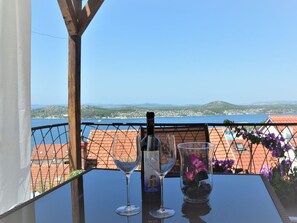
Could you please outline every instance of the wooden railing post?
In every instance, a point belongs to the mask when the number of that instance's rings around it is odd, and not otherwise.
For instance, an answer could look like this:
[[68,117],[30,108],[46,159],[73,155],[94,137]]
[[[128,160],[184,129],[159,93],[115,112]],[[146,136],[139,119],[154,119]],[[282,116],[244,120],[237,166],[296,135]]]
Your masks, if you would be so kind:
[[69,60],[68,83],[68,103],[69,135],[69,143],[70,149],[69,153],[70,163],[70,171],[81,169],[81,129],[80,125],[81,121],[81,64],[81,35],[69,36]]

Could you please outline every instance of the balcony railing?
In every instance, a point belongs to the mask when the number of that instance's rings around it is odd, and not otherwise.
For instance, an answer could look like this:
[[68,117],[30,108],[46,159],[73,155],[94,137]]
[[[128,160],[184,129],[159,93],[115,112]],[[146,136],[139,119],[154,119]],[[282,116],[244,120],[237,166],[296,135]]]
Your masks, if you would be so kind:
[[[239,173],[246,174],[255,174],[260,173],[261,168],[265,165],[272,165],[279,160],[271,156],[271,152],[260,144],[251,144],[250,141],[236,136],[235,131],[235,127],[244,128],[256,131],[260,129],[264,134],[273,133],[277,136],[281,136],[285,139],[285,143],[291,144],[292,148],[286,155],[292,162],[291,168],[297,166],[296,150],[297,144],[297,123],[281,123],[277,124],[259,123],[231,123],[230,125],[219,123],[207,123],[207,132],[203,132],[200,124],[184,123],[182,124],[156,124],[156,129],[163,131],[170,129],[176,135],[177,143],[188,141],[209,141],[217,145],[214,152],[214,158],[220,160],[225,160],[230,159],[234,160],[233,168],[237,170],[243,170]],[[67,180],[70,174],[68,151],[69,151],[68,140],[68,122],[63,124],[51,125],[32,128],[32,145],[31,168],[31,188],[33,196],[43,192]],[[111,145],[113,137],[118,133],[125,134],[132,131],[136,133],[140,132],[144,135],[145,127],[145,123],[130,123],[126,124],[120,123],[109,124],[91,123],[83,122],[81,125],[81,142],[82,168],[86,170],[92,168],[101,168],[116,169],[111,154]]]

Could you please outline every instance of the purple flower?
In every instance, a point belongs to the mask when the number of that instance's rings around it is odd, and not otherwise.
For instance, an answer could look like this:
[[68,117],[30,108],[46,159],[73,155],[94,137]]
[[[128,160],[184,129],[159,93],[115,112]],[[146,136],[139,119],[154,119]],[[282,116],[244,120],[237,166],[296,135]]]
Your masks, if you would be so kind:
[[237,138],[238,137],[242,135],[243,135],[243,131],[240,131],[236,133]]
[[269,150],[271,151],[273,157],[279,158],[284,156],[284,150],[282,148],[274,147],[271,146]]
[[213,168],[215,173],[216,172],[224,173],[228,173],[232,172],[231,170],[234,163],[234,160],[230,159],[223,160],[213,159],[212,162]]
[[285,159],[285,164],[289,166],[289,168],[292,164],[292,161],[287,159],[286,161]]
[[196,173],[198,173],[202,171],[206,171],[207,173],[207,169],[205,164],[197,155],[193,154],[191,154],[189,158],[190,158],[190,162],[192,167]]
[[195,172],[194,172],[188,171],[190,172],[185,172],[184,175],[184,177],[187,179],[185,180],[192,181],[194,180],[196,175]]
[[208,178],[207,174],[208,168],[207,170],[207,165],[204,161],[203,158],[195,154],[191,154],[188,158],[188,162],[189,166],[187,166],[187,170],[183,175],[183,179],[185,184],[192,185],[192,186],[196,185],[196,183],[194,183]]
[[262,135],[264,133],[260,130],[258,130],[255,132],[259,135]]
[[280,161],[282,162],[278,164],[278,168],[280,172],[280,174],[282,177],[286,176],[290,168],[292,163],[291,161],[287,159],[287,160]]
[[260,175],[261,174],[267,179],[270,181],[272,180],[272,176],[273,174],[271,169],[270,169],[269,165],[263,165],[260,171]]
[[284,146],[284,150],[287,151],[291,150],[292,148],[293,147],[289,144],[285,144]]

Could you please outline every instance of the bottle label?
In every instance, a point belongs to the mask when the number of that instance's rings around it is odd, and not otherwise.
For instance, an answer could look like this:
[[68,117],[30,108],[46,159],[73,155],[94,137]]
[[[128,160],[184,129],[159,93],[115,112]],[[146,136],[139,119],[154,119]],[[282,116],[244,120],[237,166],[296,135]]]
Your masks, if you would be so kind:
[[[150,166],[148,162],[146,161],[148,158],[148,154],[150,154],[151,158],[153,155],[155,159],[158,160],[159,158],[159,152],[157,151],[144,151],[144,191],[147,192],[156,192],[160,191],[160,182],[159,177],[155,172]],[[157,163],[159,162],[157,161],[156,161]]]

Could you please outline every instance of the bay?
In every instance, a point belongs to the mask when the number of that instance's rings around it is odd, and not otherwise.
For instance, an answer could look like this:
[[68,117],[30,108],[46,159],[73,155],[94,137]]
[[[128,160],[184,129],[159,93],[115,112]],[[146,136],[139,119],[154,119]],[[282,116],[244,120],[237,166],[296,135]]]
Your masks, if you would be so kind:
[[[245,115],[226,115],[204,116],[195,116],[173,117],[156,117],[155,120],[156,123],[223,123],[227,119],[236,123],[260,123],[268,119],[269,115],[267,114],[247,114]],[[122,118],[120,119],[104,119],[100,120],[94,119],[90,119],[82,120],[82,122],[88,122],[104,124],[121,123],[145,123],[147,119],[143,118],[128,118],[126,119]],[[32,119],[32,127],[36,127],[63,123],[67,123],[69,119]]]

